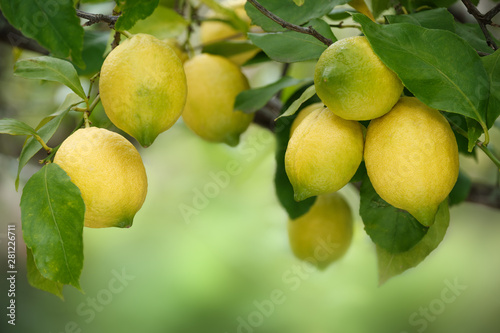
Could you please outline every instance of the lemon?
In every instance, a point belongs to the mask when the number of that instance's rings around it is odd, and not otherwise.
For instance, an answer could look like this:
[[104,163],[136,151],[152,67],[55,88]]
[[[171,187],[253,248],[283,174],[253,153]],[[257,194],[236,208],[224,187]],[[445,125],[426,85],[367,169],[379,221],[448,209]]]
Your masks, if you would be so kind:
[[335,114],[345,119],[354,120],[370,120],[381,116],[390,111],[398,100],[403,90],[402,83],[395,73],[385,66],[372,49],[366,37],[357,36],[342,39],[329,46],[321,55],[315,67],[314,80],[317,94],[326,106],[330,108]]
[[348,204],[343,197],[338,193],[333,193],[318,196],[314,204],[307,213],[294,220],[289,220],[288,225],[289,242],[293,252],[296,257],[302,260],[310,262],[320,268],[325,268],[332,262],[342,257],[348,249],[351,243],[353,231],[353,218]]
[[170,47],[172,48],[172,49],[181,61],[183,63],[187,61],[189,57],[188,57],[187,53],[183,50],[177,39],[173,38],[169,38],[161,40],[164,42]]
[[[247,38],[245,33],[237,30],[227,23],[220,21],[203,21],[200,26],[200,37],[202,45],[207,45],[223,41],[245,41]],[[241,66],[256,55],[261,50],[257,49],[254,49],[229,56],[228,59]],[[231,6],[239,17],[250,26],[250,20],[244,8],[244,3],[237,6]]]
[[58,164],[69,176],[71,180],[80,190],[86,207],[84,225],[93,228],[114,227],[130,227],[136,213],[141,207],[145,199],[147,191],[147,178],[144,166],[140,155],[134,146],[122,136],[118,134],[105,129],[93,127],[77,130],[62,143],[55,156],[54,163]]
[[223,57],[206,54],[199,54],[185,63],[185,71],[187,79],[188,91],[187,101],[183,114],[185,124],[198,135],[206,140],[214,142],[224,142],[231,146],[237,146],[240,134],[246,130],[253,119],[253,114],[246,114],[240,111],[233,111],[235,99],[240,92],[249,88],[248,81],[235,64]]
[[298,125],[289,141],[285,155],[285,170],[293,187],[295,200],[300,201],[313,196],[337,191],[348,183],[355,173],[362,160],[363,152],[363,134],[361,124],[355,121],[346,120],[337,116],[327,108],[321,108],[313,111]]
[[101,71],[99,84],[101,101],[107,115],[113,124],[138,140],[141,145],[145,147],[150,146],[158,135],[172,126],[180,116],[185,103],[186,95],[186,80],[182,64],[179,58],[166,41],[161,41],[150,35],[138,34],[126,40],[109,53],[103,64]]
[[316,103],[309,105],[304,108],[300,110],[298,114],[294,120],[290,128],[290,137],[292,136],[295,130],[302,121],[310,114],[314,111],[316,110],[324,107],[323,103]]
[[457,180],[459,168],[458,151],[456,140],[448,122],[438,111],[427,106],[414,97],[403,97],[387,115],[371,121],[367,130],[364,155],[367,172],[375,190],[385,201],[398,208],[406,210],[424,225],[428,226],[432,224],[439,205],[449,194]]

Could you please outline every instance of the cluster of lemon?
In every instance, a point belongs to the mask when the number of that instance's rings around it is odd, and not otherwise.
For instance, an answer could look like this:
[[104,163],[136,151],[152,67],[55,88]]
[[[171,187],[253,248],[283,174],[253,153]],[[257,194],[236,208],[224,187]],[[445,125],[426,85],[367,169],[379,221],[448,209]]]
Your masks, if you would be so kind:
[[[108,117],[114,125],[133,137],[144,147],[150,146],[159,134],[167,130],[183,115],[184,122],[197,134],[208,141],[223,142],[233,146],[238,144],[240,134],[245,131],[253,119],[253,115],[233,111],[234,100],[240,92],[249,88],[248,81],[235,63],[221,56],[200,54],[187,61],[187,55],[171,40],[160,40],[150,35],[137,34],[121,43],[106,58],[101,69],[99,87],[101,102]],[[111,227],[130,227],[133,218],[144,202],[147,190],[147,177],[141,157],[135,147],[121,135],[105,129],[90,127],[76,131],[63,142],[53,161],[63,168],[79,188],[86,206],[85,226],[94,228]],[[214,26],[209,25],[204,30],[210,32]]]
[[[364,159],[369,178],[379,196],[395,207],[406,210],[424,225],[429,226],[433,223],[439,204],[446,199],[457,179],[459,166],[456,140],[448,122],[437,110],[430,108],[414,97],[400,97],[404,87],[397,75],[384,65],[374,52],[366,38],[358,36],[343,39],[330,46],[321,56],[316,65],[314,80],[316,91],[323,103],[315,104],[302,109],[292,125],[291,134],[285,157],[286,172],[293,186],[295,199],[300,201],[312,196],[319,196],[312,209],[301,218],[306,219],[308,214],[316,214],[310,224],[318,224],[318,210],[322,210],[323,228],[316,227],[317,234],[306,243],[302,240],[303,247],[307,247],[311,253],[318,245],[320,234],[336,226],[345,231],[346,219],[335,219],[322,197],[340,189],[349,182]],[[346,238],[340,243],[339,250],[343,250],[350,234],[345,232]],[[371,120],[366,130],[359,121]]]

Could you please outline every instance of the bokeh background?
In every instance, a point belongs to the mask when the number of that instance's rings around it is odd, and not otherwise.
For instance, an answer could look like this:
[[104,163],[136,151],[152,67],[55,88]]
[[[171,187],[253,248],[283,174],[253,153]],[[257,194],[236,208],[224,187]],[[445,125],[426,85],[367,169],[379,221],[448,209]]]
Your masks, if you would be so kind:
[[[343,258],[322,272],[305,265],[293,257],[288,242],[286,226],[287,216],[276,198],[273,181],[275,141],[270,131],[254,125],[243,135],[241,144],[235,148],[205,142],[196,137],[181,121],[160,136],[150,148],[140,149],[149,179],[148,196],[131,229],[84,229],[85,262],[81,279],[82,293],[71,287],[64,288],[65,300],[33,288],[27,283],[25,267],[25,246],[22,240],[19,203],[23,185],[39,167],[34,160],[22,173],[20,190],[16,192],[14,184],[18,157],[24,138],[0,135],[0,288],[0,332],[112,332],[233,333],[272,332],[307,333],[470,332],[497,333],[500,325],[500,211],[476,204],[465,203],[451,208],[451,222],[446,236],[440,246],[421,264],[379,287],[375,249],[364,229],[358,213],[360,196],[351,184],[341,190],[351,206],[355,221],[354,239],[351,248]],[[69,91],[55,83],[31,81],[12,76],[12,68],[18,53],[8,45],[0,44],[0,118],[16,117],[35,127],[42,116],[54,112]],[[17,242],[16,327],[7,324],[7,225],[16,225]],[[462,157],[461,166],[476,182],[493,183],[498,182],[498,169],[479,151],[476,159]],[[245,72],[255,87],[271,82],[281,74],[281,64],[246,67]],[[76,114],[67,118],[50,143],[54,146],[66,137],[78,121]],[[303,63],[291,67],[291,74],[298,77],[309,74],[315,63]],[[491,148],[500,153],[500,131],[493,128]],[[99,125],[109,125],[100,108],[94,118]],[[240,172],[236,176],[226,173],[228,165],[238,165]],[[188,206],[194,207],[192,214],[181,213]],[[26,51],[21,57],[34,56]]]

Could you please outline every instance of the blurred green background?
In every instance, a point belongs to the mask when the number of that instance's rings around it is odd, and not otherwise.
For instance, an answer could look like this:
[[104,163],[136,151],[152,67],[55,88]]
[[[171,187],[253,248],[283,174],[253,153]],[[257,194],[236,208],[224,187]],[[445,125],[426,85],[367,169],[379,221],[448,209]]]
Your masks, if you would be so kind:
[[[359,196],[351,184],[341,190],[349,202],[355,217],[354,242],[345,257],[322,272],[303,264],[294,258],[288,244],[286,225],[288,218],[276,199],[273,181],[275,140],[268,131],[253,124],[237,148],[203,142],[193,134],[180,122],[159,137],[150,148],[140,150],[148,173],[149,186],[147,199],[130,229],[84,229],[85,262],[81,282],[84,294],[69,286],[64,289],[65,301],[28,285],[25,270],[25,252],[21,229],[19,204],[22,190],[15,192],[14,181],[17,170],[17,157],[24,141],[21,137],[0,136],[0,265],[1,332],[111,332],[232,333],[273,332],[304,333],[473,332],[492,333],[500,331],[500,212],[480,205],[466,203],[451,209],[450,227],[441,245],[420,265],[378,287],[375,250],[358,215]],[[68,91],[48,81],[44,83],[12,77],[14,59],[11,48],[0,44],[0,118],[17,117],[35,127],[42,115],[53,113]],[[16,327],[7,324],[6,236],[7,225],[16,224],[17,244]],[[475,181],[494,183],[498,172],[482,153],[478,151],[478,159],[462,158],[461,165]],[[255,87],[274,80],[281,70],[277,64],[245,69]],[[67,136],[79,119],[69,117],[50,143],[56,145]],[[291,72],[295,77],[311,71],[313,63],[293,65]],[[21,187],[40,166],[31,162],[22,173]],[[500,132],[492,129],[492,148],[499,150]],[[238,175],[229,175],[226,171],[229,165],[239,167]],[[190,214],[182,213],[186,206],[196,207]]]

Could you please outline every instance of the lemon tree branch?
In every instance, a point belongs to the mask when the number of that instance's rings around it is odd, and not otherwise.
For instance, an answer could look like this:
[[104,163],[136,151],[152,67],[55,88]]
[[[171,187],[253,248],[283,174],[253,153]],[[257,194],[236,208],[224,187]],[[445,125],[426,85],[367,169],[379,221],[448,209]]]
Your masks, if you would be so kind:
[[284,28],[290,30],[305,34],[311,35],[323,43],[328,46],[334,42],[332,40],[322,35],[316,30],[312,26],[306,27],[299,26],[285,21],[279,17],[268,10],[257,1],[255,0],[247,0],[264,15],[272,20]]
[[468,12],[475,18],[479,25],[486,39],[487,44],[494,50],[497,50],[498,48],[496,44],[486,26],[488,25],[492,25],[492,18],[497,15],[500,11],[500,4],[498,4],[485,14],[482,14],[477,8],[470,0],[462,0],[462,2],[466,7]]

